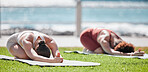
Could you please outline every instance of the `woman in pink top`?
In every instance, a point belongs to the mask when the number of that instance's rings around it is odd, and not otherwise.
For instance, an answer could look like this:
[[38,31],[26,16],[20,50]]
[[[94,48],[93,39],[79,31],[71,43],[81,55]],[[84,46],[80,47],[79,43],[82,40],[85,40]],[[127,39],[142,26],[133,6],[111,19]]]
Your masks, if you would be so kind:
[[135,51],[134,52],[135,47],[130,43],[128,43],[122,40],[117,34],[110,30],[106,29],[93,28],[89,28],[85,30],[81,33],[80,38],[80,40],[83,46],[84,46],[84,50],[83,50],[84,52],[95,53],[100,54],[104,53],[118,55],[133,56],[143,56],[144,52],[145,51],[139,51],[141,50]]

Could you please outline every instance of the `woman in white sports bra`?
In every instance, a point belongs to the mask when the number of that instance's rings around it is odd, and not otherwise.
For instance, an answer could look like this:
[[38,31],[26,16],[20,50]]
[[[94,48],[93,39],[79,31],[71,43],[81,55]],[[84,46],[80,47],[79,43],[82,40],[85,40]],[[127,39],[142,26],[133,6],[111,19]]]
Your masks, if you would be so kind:
[[[10,53],[17,58],[24,59],[31,59],[37,61],[45,62],[54,63],[61,63],[63,62],[63,58],[61,56],[56,43],[52,38],[45,34],[35,31],[23,31],[23,32],[12,34],[14,35],[11,35],[7,42],[7,48]],[[53,58],[49,58],[50,56],[50,49],[52,52]]]

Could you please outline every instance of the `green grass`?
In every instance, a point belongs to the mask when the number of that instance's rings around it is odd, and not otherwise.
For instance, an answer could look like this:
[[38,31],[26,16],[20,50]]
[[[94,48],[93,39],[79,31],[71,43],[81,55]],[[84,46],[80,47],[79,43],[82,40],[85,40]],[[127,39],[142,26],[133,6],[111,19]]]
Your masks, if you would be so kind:
[[[59,49],[64,59],[69,60],[74,60],[90,62],[97,62],[102,64],[100,66],[88,67],[45,67],[35,66],[31,66],[27,64],[16,61],[4,60],[0,60],[0,72],[14,72],[18,71],[18,72],[22,71],[37,72],[147,72],[148,70],[148,59],[144,59],[130,58],[124,58],[114,57],[102,55],[86,55],[71,53],[73,54],[65,53],[63,52],[67,50],[73,51],[76,50],[82,51],[82,48],[75,48],[77,47],[70,48],[63,47],[59,48]],[[0,47],[0,55],[4,55],[11,56],[5,47]],[[147,54],[148,52],[148,47],[143,47],[142,50],[144,50]],[[136,49],[138,49],[137,47]]]

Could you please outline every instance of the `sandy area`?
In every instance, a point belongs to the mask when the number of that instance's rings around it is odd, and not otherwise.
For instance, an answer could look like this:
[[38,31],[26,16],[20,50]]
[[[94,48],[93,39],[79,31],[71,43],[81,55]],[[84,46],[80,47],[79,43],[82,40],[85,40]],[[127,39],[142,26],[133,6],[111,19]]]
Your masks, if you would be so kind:
[[[58,47],[82,47],[82,44],[80,42],[79,37],[71,36],[52,36],[52,38],[54,38],[58,45]],[[148,47],[148,38],[144,37],[121,37],[122,39],[133,44],[134,45],[140,47]],[[0,39],[0,45],[1,47],[5,47],[6,46],[7,40],[9,37],[10,36],[2,36]]]

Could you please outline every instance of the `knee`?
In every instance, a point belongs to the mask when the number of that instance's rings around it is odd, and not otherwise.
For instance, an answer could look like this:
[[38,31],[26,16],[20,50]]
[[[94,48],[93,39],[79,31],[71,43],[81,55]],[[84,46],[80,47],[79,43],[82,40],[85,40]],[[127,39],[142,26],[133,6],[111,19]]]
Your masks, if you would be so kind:
[[20,55],[16,56],[16,58],[23,59],[31,59],[26,55]]
[[22,59],[30,59],[25,52],[20,46],[16,44],[16,45],[11,46],[10,51],[11,54],[17,58]]
[[31,59],[26,55],[22,56],[21,55],[20,59]]

